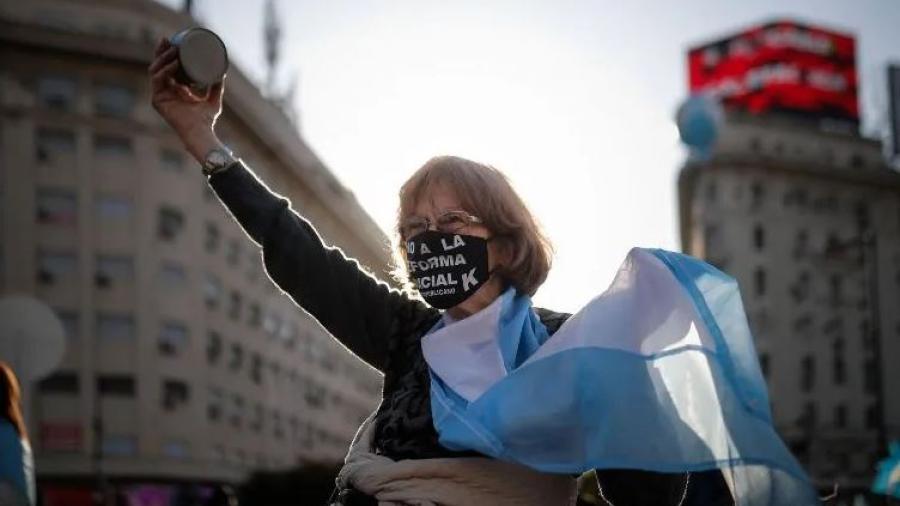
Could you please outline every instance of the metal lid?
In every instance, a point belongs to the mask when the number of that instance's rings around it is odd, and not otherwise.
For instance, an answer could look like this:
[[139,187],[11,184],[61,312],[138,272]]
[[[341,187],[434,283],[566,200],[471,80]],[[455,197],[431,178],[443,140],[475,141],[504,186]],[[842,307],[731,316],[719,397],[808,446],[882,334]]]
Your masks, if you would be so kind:
[[228,59],[225,44],[216,34],[209,30],[202,28],[192,28],[182,33],[179,48],[179,57],[182,69],[191,81],[201,86],[208,86],[221,81],[228,68]]

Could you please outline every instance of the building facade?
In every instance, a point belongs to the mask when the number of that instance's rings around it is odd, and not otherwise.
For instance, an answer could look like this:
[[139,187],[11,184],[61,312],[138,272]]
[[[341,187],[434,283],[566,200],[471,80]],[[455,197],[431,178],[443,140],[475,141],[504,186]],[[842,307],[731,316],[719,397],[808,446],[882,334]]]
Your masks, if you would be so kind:
[[[54,309],[67,329],[67,351],[58,371],[27,392],[32,415],[29,423],[39,480],[45,485],[62,480],[78,483],[101,476],[109,479],[237,482],[254,469],[283,469],[304,461],[336,461],[342,458],[358,424],[374,409],[380,397],[381,376],[345,350],[271,282],[263,270],[260,249],[246,236],[208,187],[197,166],[150,104],[147,70],[157,38],[195,24],[190,18],[149,0],[38,0],[0,4],[0,293],[33,295]],[[292,200],[295,209],[313,222],[325,239],[383,278],[390,267],[388,240],[355,200],[306,145],[284,113],[264,96],[234,65],[229,72],[224,111],[216,130],[272,188]]]
[[785,117],[755,117],[732,111],[727,115],[711,159],[687,162],[678,177],[682,249],[715,265],[738,279],[764,375],[767,379],[776,427],[820,486],[829,490],[836,481],[845,489],[868,489],[875,472],[875,461],[885,449],[885,440],[900,438],[900,371],[890,359],[900,356],[900,175],[885,164],[879,143],[848,132],[828,131]]

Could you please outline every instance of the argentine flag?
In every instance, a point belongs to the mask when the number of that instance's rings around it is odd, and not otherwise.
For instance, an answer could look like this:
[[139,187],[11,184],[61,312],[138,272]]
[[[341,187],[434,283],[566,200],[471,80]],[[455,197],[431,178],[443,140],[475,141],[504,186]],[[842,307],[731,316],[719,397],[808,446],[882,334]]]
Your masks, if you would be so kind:
[[888,457],[880,462],[878,466],[878,472],[872,487],[873,492],[897,498],[900,498],[900,441],[896,441],[891,443]]
[[421,341],[431,375],[431,409],[442,446],[456,450],[471,450],[546,472],[574,474],[597,468],[638,469],[672,473],[720,468],[739,505],[802,505],[819,503],[808,478],[774,430],[765,383],[761,373],[736,281],[708,264],[688,256],[663,250],[635,248],[630,252],[609,288],[568,319],[551,338],[532,308],[530,298],[510,289],[481,312],[459,321],[441,320]]

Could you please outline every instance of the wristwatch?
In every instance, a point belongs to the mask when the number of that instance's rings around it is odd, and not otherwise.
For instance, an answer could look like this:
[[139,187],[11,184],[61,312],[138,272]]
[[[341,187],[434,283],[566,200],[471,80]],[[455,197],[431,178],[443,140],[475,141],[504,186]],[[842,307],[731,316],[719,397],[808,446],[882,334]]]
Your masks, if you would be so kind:
[[226,147],[221,148],[217,147],[210,150],[205,157],[202,166],[202,171],[204,175],[209,176],[225,170],[241,160],[235,157],[233,153]]

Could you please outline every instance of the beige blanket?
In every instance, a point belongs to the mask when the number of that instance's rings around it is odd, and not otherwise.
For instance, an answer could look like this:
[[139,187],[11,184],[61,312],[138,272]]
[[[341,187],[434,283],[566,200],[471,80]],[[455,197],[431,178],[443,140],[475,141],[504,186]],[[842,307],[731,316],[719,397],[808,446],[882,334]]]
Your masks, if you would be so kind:
[[448,458],[393,461],[389,458],[371,453],[374,414],[362,424],[351,446],[337,480],[338,486],[344,488],[350,486],[376,498],[380,506],[471,506],[484,505],[507,506],[568,506],[576,504],[576,480],[568,476],[540,473],[527,467],[488,458]]

